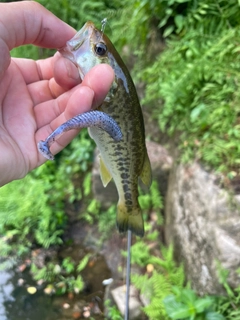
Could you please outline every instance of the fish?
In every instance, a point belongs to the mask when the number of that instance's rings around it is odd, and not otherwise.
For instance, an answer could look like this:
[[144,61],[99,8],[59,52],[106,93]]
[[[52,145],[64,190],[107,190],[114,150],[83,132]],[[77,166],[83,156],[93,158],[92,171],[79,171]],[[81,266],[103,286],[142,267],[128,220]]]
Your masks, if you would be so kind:
[[141,209],[138,200],[139,194],[138,190],[139,178],[148,189],[152,181],[152,176],[151,167],[145,143],[145,132],[143,116],[135,86],[128,70],[122,59],[112,43],[106,34],[96,28],[93,22],[88,21],[59,51],[63,56],[73,62],[78,69],[82,80],[90,69],[99,64],[105,63],[110,65],[114,69],[115,77],[113,83],[104,101],[96,110],[103,112],[113,118],[121,129],[122,137],[119,141],[114,140],[107,133],[96,126],[91,127],[88,129],[90,136],[95,142],[100,152],[100,177],[105,188],[113,178],[117,189],[119,198],[117,208],[116,224],[120,233],[125,232],[129,230],[141,238],[144,234],[144,223]]

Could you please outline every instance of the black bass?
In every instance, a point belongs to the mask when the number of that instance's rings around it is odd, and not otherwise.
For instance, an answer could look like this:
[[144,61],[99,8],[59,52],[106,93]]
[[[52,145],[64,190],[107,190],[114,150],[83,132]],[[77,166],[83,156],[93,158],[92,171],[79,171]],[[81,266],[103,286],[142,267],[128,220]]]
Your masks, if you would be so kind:
[[102,105],[97,108],[97,110],[105,113],[115,120],[122,132],[122,137],[119,141],[111,139],[111,136],[100,128],[95,126],[89,128],[90,137],[95,141],[100,152],[100,176],[105,187],[113,177],[119,196],[117,218],[117,225],[120,232],[130,230],[137,235],[144,236],[144,224],[141,209],[138,202],[138,181],[139,177],[146,186],[150,187],[152,178],[151,175],[151,169],[145,143],[145,134],[143,117],[136,90],[130,75],[124,63],[108,37],[96,28],[92,22],[87,22],[77,34],[72,39],[67,42],[65,47],[59,50],[62,55],[70,60],[77,66],[82,79],[91,68],[100,63],[107,63],[112,67],[115,73],[115,79],[111,88],[107,96]]

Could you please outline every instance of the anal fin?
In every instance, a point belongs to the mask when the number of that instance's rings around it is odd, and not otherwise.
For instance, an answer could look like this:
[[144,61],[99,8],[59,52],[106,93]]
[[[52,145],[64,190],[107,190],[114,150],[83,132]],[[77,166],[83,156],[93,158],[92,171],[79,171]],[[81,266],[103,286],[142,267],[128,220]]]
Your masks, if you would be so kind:
[[148,155],[146,151],[143,167],[140,176],[141,180],[145,186],[146,185],[149,188],[151,186],[152,180],[152,174],[150,161]]
[[99,158],[100,166],[100,174],[102,182],[104,187],[106,187],[111,180],[112,179],[112,175],[111,174],[107,168],[101,157],[102,156],[99,156],[100,160]]

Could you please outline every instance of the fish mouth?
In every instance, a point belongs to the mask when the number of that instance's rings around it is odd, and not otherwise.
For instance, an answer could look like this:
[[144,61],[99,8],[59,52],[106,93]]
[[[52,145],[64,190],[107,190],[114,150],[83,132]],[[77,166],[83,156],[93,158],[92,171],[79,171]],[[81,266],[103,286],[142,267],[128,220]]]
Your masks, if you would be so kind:
[[[90,40],[95,27],[94,26],[93,22],[89,21],[85,23],[85,24],[75,35],[73,38],[66,42],[66,45],[58,50],[62,56],[68,59],[75,64],[75,65],[78,69],[82,81],[86,73],[86,70],[84,70],[84,62],[87,61],[87,54],[90,50]],[[78,58],[82,56],[81,60]]]

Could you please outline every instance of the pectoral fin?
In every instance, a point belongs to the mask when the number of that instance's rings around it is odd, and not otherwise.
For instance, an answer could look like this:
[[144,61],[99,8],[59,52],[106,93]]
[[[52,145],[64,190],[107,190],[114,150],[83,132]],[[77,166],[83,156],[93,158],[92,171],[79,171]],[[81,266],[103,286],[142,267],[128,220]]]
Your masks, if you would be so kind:
[[102,182],[104,187],[106,187],[111,180],[112,179],[112,175],[111,174],[105,165],[101,157],[102,156],[99,156],[100,160],[100,174]]
[[152,180],[152,174],[151,167],[149,159],[147,152],[146,151],[145,158],[141,174],[140,173],[140,177],[144,185],[145,185],[149,188],[151,186]]

